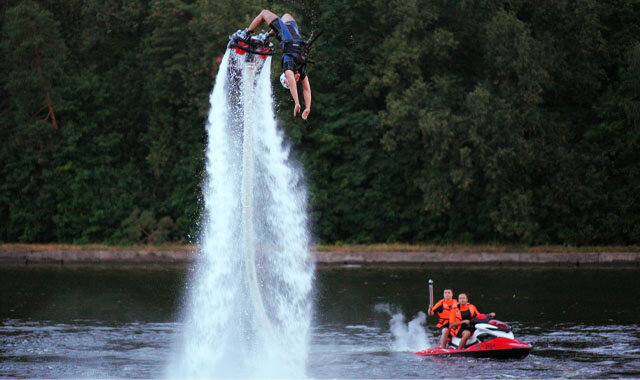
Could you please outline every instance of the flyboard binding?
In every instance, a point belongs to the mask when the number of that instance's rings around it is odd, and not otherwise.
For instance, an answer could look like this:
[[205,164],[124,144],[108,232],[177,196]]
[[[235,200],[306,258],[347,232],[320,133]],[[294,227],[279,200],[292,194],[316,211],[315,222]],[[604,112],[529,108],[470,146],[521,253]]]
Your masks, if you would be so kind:
[[421,356],[447,356],[452,357],[461,356],[481,358],[506,359],[524,359],[530,352],[533,347],[529,344],[516,340],[510,328],[506,323],[496,320],[478,320],[474,319],[471,323],[475,323],[475,330],[468,340],[465,348],[458,349],[460,338],[455,337],[451,338],[451,348],[446,348],[436,347],[414,353]]
[[275,51],[273,43],[269,42],[268,38],[260,39],[259,36],[252,36],[247,39],[242,38],[236,33],[230,36],[230,40],[227,47],[232,50],[237,54],[241,56],[247,55],[248,60],[255,57],[264,60],[269,56],[275,55]]

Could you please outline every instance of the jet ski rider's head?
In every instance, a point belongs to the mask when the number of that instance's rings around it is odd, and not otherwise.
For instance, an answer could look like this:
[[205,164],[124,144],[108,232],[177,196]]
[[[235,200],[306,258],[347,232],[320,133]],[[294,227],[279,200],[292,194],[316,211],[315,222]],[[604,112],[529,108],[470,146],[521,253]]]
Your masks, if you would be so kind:
[[453,293],[452,289],[446,288],[445,287],[443,294],[444,299],[447,300],[451,300],[453,297]]
[[462,305],[463,305],[467,304],[468,300],[467,294],[465,293],[460,293],[458,296],[458,303]]

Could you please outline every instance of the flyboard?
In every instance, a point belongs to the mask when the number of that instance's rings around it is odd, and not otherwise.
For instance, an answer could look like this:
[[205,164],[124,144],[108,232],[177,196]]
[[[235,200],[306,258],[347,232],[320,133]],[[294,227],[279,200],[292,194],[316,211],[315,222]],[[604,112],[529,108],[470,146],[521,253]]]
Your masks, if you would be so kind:
[[242,103],[241,108],[243,116],[242,122],[243,126],[241,199],[242,211],[242,250],[245,261],[245,269],[250,299],[252,303],[257,324],[256,328],[272,337],[274,336],[274,330],[265,308],[256,266],[256,249],[254,227],[254,200],[253,196],[254,180],[254,151],[253,147],[254,111],[254,98],[256,83],[256,79],[263,67],[267,58],[275,54],[273,44],[259,40],[258,36],[254,37],[247,41],[239,40],[234,33],[230,38],[228,46],[232,55],[232,61],[238,66],[232,69],[240,70],[242,83],[241,94]]

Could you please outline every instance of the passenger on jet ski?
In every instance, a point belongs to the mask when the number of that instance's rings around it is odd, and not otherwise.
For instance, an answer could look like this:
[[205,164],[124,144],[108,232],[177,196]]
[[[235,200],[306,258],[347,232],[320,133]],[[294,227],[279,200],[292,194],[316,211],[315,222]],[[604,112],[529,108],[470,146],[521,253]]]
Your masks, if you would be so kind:
[[[301,110],[296,83],[302,79],[303,95],[305,103],[305,108],[301,115],[302,119],[306,120],[310,114],[311,96],[311,90],[309,80],[306,71],[306,66],[309,50],[309,44],[302,39],[300,35],[297,23],[291,15],[287,13],[280,17],[268,10],[264,9],[252,22],[248,28],[237,32],[234,37],[245,41],[250,39],[252,34],[258,27],[264,23],[268,24],[272,29],[272,34],[275,34],[280,41],[283,48],[283,54],[282,63],[283,73],[280,78],[281,83],[286,90],[288,88],[295,103],[293,112],[294,118]],[[260,37],[266,40],[269,35],[265,34]]]
[[[471,320],[479,316],[480,314],[475,306],[467,302],[469,301],[466,293],[460,293],[458,297],[458,302],[456,306],[452,308],[450,315],[449,327],[451,337],[455,336],[460,338],[460,342],[457,349],[464,349],[467,341],[475,329],[471,324]],[[495,318],[495,313],[486,314],[491,318]]]
[[438,313],[439,320],[436,327],[441,329],[440,347],[446,348],[448,340],[449,334],[449,330],[450,312],[453,308],[457,306],[457,301],[453,299],[453,293],[452,289],[445,288],[443,294],[443,299],[439,301],[428,311],[428,315],[432,316],[436,313]]

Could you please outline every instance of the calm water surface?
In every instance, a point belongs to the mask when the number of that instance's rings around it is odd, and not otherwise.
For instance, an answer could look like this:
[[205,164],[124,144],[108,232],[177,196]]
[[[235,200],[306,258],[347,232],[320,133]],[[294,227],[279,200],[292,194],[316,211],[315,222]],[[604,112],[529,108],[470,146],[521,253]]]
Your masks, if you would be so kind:
[[[640,269],[547,268],[467,269],[463,268],[447,269],[353,268],[319,268],[316,282],[316,308],[308,373],[313,378],[397,378],[492,377],[563,378],[640,377],[640,305],[637,301],[637,292],[640,288]],[[0,269],[0,377],[163,377],[175,346],[176,335],[181,329],[180,312],[188,271],[179,267],[127,267],[12,266]],[[382,304],[411,318],[425,308],[426,281],[434,278],[437,297],[444,285],[469,293],[470,301],[483,312],[496,311],[499,319],[510,322],[518,339],[533,344],[532,355],[521,361],[496,361],[488,359],[441,359],[425,358],[393,348],[396,338],[390,332],[390,315],[377,311]],[[435,337],[434,320],[428,320],[428,336]]]

